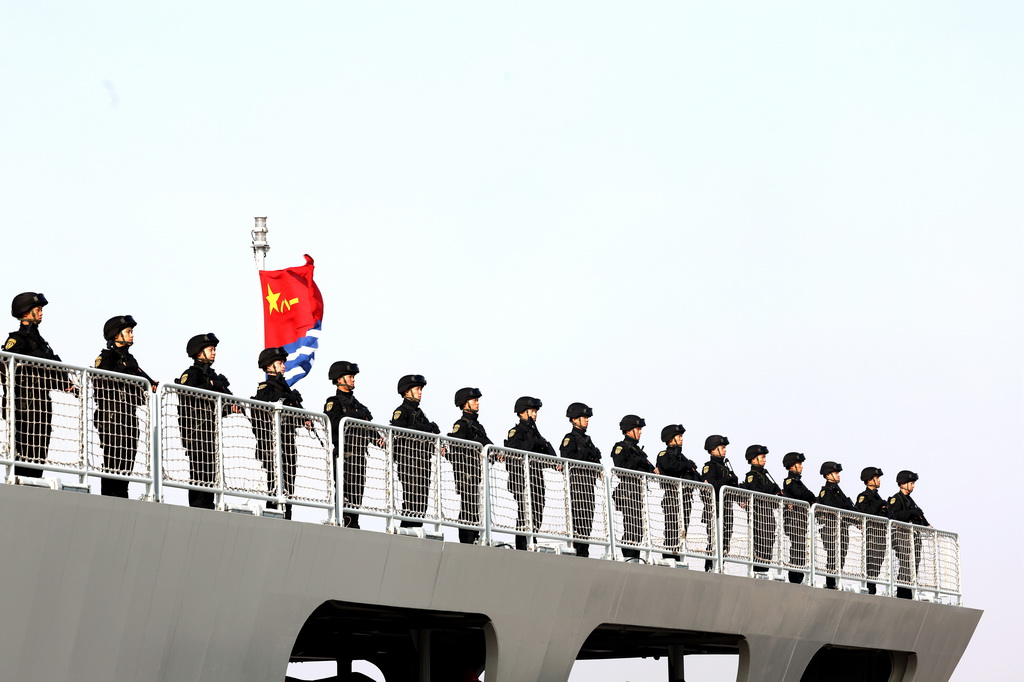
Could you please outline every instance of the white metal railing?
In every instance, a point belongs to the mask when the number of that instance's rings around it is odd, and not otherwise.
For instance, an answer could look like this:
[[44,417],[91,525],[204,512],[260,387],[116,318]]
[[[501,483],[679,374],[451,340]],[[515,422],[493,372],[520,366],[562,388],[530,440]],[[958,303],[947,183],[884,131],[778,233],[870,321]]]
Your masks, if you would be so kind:
[[806,549],[808,542],[807,530],[809,505],[799,500],[726,486],[719,490],[719,502],[723,512],[719,521],[720,528],[722,572],[734,572],[737,567],[746,575],[769,569],[775,569],[807,574],[811,569]]
[[147,379],[86,367],[80,367],[16,354],[0,353],[0,382],[3,396],[0,426],[0,465],[5,466],[8,481],[16,472],[29,476],[44,470],[74,475],[84,484],[88,477],[139,482],[146,486],[146,497],[152,497],[154,483],[152,441],[152,393]]
[[211,492],[218,508],[229,509],[231,499],[324,509],[330,524],[349,514],[383,517],[387,526],[424,524],[479,531],[484,543],[499,544],[510,538],[604,548],[604,558],[618,558],[622,549],[678,557],[683,565],[707,559],[718,572],[751,575],[755,568],[809,574],[811,586],[829,577],[851,589],[874,583],[892,596],[901,587],[940,602],[961,603],[959,541],[958,534],[725,486],[716,497],[711,485],[504,448],[345,418],[339,427],[339,462],[333,464],[330,426],[326,415],[173,384],[161,386],[154,395],[145,379],[0,352],[0,378],[4,399],[0,417],[0,462],[12,483],[15,466],[21,474],[49,471],[77,477],[128,481],[145,484],[147,499],[165,502],[164,487]]
[[275,505],[293,505],[328,510],[328,522],[335,522],[334,480],[330,436],[326,415],[270,403],[240,398],[203,389],[172,384],[159,386],[158,397],[160,426],[161,486],[213,493],[216,508],[226,508],[226,497],[269,502]]
[[611,468],[609,486],[613,507],[611,523],[615,530],[615,547],[637,550],[651,562],[653,553],[660,553],[666,557],[678,556],[680,561],[688,564],[690,559],[706,560],[715,558],[717,535],[714,490],[711,485],[625,469]]

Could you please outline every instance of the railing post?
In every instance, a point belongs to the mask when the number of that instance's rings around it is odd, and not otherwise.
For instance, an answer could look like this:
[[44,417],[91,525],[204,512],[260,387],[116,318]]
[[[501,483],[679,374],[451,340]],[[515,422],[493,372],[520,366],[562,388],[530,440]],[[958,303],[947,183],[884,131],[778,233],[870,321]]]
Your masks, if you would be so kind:
[[385,492],[386,522],[389,530],[394,522],[395,506],[394,479],[396,475],[395,469],[394,450],[394,433],[389,427],[386,438],[387,449],[385,459],[386,463],[385,482]]
[[608,537],[608,552],[606,558],[610,560],[615,560],[616,541],[613,506],[614,502],[612,495],[612,479],[613,473],[610,468],[604,472],[606,496],[605,500],[606,518]]
[[89,423],[88,414],[89,376],[87,370],[75,374],[76,378],[80,379],[80,387],[72,391],[72,395],[77,394],[79,406],[79,414],[80,426],[79,430],[80,464],[79,483],[85,486],[89,469],[89,452],[92,440],[88,437],[88,427]]
[[[641,547],[650,548],[653,544],[653,540],[650,527],[650,487],[651,480],[645,476],[641,476],[640,481],[642,485],[641,496],[642,511],[641,522],[641,536],[639,542]],[[652,551],[649,549],[645,549],[646,559],[650,564]]]
[[492,541],[491,530],[491,466],[490,445],[481,448],[480,455],[482,459],[481,466],[483,490],[482,528],[483,544],[490,547]]
[[[343,518],[345,501],[344,498],[344,480],[343,475],[345,444],[345,434],[349,418],[345,417],[341,421],[339,425],[338,446],[338,457],[332,457],[335,484],[335,521],[337,525],[344,526]],[[330,447],[330,433],[328,433],[328,447]],[[333,430],[328,427],[329,432]]]
[[163,502],[162,477],[162,449],[161,445],[162,425],[162,397],[160,392],[154,392],[150,389],[147,397],[150,413],[151,440],[150,445],[150,468],[151,484],[147,488],[147,495],[156,502]]
[[224,466],[223,457],[223,412],[224,408],[222,396],[216,398],[215,410],[215,423],[216,429],[214,465],[216,466],[215,478],[217,489],[215,492],[215,509],[223,509]]
[[565,516],[567,525],[566,534],[570,547],[574,546],[574,541],[576,540],[573,519],[573,500],[571,488],[572,488],[572,460],[567,459],[563,465],[562,469],[565,481],[564,492],[564,507],[567,511]]
[[275,488],[274,493],[279,511],[284,512],[287,502],[284,496],[283,473],[283,449],[282,444],[283,434],[282,403],[278,402],[274,404],[274,464],[276,472],[275,479]]
[[[14,376],[15,363],[12,355],[3,359],[7,366],[5,374],[5,385],[3,394],[6,398],[5,415],[7,426],[8,461],[13,462],[17,460],[16,443],[16,428],[14,414],[15,397],[14,392],[15,381]],[[13,481],[14,475],[14,464],[7,464],[5,480]]]
[[725,496],[724,486],[718,490],[717,498],[718,506],[716,512],[714,521],[716,529],[715,566],[715,571],[719,573],[724,573],[724,541],[723,537],[724,527],[724,515],[725,508],[724,504]]

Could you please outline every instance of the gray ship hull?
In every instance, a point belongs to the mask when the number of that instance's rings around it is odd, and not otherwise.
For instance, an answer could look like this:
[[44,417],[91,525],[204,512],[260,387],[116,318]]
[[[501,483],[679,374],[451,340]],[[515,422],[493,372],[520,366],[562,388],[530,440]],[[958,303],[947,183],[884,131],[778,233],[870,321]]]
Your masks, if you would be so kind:
[[400,656],[410,679],[421,679],[452,651],[463,651],[471,665],[475,648],[486,662],[487,682],[566,681],[576,659],[659,654],[676,661],[675,674],[682,680],[682,654],[735,651],[740,657],[738,680],[773,682],[814,678],[812,658],[826,647],[891,653],[892,679],[938,682],[949,679],[980,620],[981,610],[822,590],[775,582],[651,566],[507,550],[42,489],[4,486],[0,490],[3,547],[0,574],[5,590],[0,628],[0,680],[143,680],[241,682],[284,680],[289,660],[372,657]]

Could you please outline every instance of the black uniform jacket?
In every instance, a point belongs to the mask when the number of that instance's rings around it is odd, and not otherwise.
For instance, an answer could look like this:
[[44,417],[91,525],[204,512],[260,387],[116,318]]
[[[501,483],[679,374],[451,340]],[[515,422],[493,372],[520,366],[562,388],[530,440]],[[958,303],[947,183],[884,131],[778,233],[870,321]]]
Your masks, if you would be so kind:
[[37,323],[22,324],[19,329],[10,333],[4,347],[5,352],[15,353],[60,362],[60,357],[55,353],[39,332]]
[[814,504],[817,500],[816,496],[808,489],[801,479],[801,475],[790,471],[784,481],[783,494],[787,497],[804,501],[810,504]]
[[612,457],[614,465],[619,468],[652,473],[655,468],[647,458],[643,449],[639,446],[638,441],[626,435],[625,439],[616,443],[613,448]]
[[590,436],[586,434],[585,430],[574,426],[571,432],[565,435],[560,445],[559,452],[560,456],[566,459],[595,463],[599,464],[601,460],[601,452],[593,442]]
[[[115,346],[103,349],[94,364],[97,369],[145,378],[153,385],[153,381],[140,367],[136,359],[131,354],[128,346]],[[141,405],[145,397],[139,386],[122,383],[106,382],[97,398],[99,400],[121,400],[136,406]]]
[[289,386],[285,378],[281,375],[268,375],[267,380],[259,384],[256,394],[251,399],[273,403],[282,401],[285,406],[297,408],[301,408],[301,394]]
[[492,444],[491,440],[487,435],[485,429],[478,419],[478,413],[475,412],[463,411],[462,416],[452,427],[452,432],[447,436],[476,442],[484,446]]
[[849,497],[845,495],[838,484],[833,482],[826,482],[819,492],[817,503],[827,506],[845,510],[854,511],[854,506]]
[[700,477],[697,471],[697,465],[683,454],[681,446],[668,446],[656,457],[657,468],[661,475],[669,476],[686,480],[699,481]]
[[[333,449],[335,458],[338,454],[340,421],[345,417],[349,417],[365,421],[372,421],[373,417],[369,409],[356,399],[354,392],[345,392],[338,389],[335,394],[327,399],[323,410],[330,420],[334,442]],[[349,438],[347,442],[347,452],[358,454],[365,454],[369,436],[365,431],[375,431],[365,427],[359,429],[354,438]]]
[[763,466],[752,466],[741,486],[746,489],[756,492],[773,495],[777,495],[781,492],[776,482],[770,476]]
[[906,495],[901,491],[888,499],[889,516],[894,520],[926,526],[931,525],[924,516],[923,511],[910,496]]
[[510,429],[504,442],[504,447],[547,455],[555,456],[555,451],[549,442],[541,436],[533,419],[520,420],[514,428]]
[[877,490],[868,488],[859,495],[855,504],[855,509],[859,512],[872,515],[884,517],[889,517],[888,507],[885,501],[879,494]]
[[702,475],[704,482],[710,483],[714,488],[717,494],[721,487],[726,486],[738,486],[738,481],[737,476],[728,465],[728,459],[724,457],[716,457],[712,456],[703,468]]
[[440,429],[436,424],[428,419],[417,401],[405,399],[402,403],[394,412],[390,424],[394,426],[415,430],[428,433],[440,434]]
[[175,383],[186,386],[194,387],[231,395],[229,388],[230,383],[226,377],[213,371],[211,364],[196,361],[193,365],[182,373],[181,377],[177,379]]

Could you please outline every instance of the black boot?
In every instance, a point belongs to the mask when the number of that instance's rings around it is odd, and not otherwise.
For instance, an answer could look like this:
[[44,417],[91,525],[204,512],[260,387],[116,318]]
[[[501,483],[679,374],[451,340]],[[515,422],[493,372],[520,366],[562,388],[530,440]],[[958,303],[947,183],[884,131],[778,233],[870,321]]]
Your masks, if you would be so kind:
[[640,555],[640,551],[636,549],[624,548],[620,550],[624,559],[633,558],[639,559]]
[[344,527],[354,529],[359,529],[359,517],[357,514],[349,513],[343,513],[343,519]]
[[188,496],[189,498],[189,506],[196,508],[215,509],[214,500],[214,493],[205,491],[195,490],[189,490]]
[[797,584],[803,584],[804,574],[799,572],[790,571],[788,574],[788,579],[790,583]]
[[877,591],[876,584],[868,581],[867,586],[867,590],[869,594],[873,595],[877,594]]
[[515,546],[516,550],[527,551],[527,539],[525,536],[517,535],[515,538]]
[[913,599],[913,591],[909,588],[901,587],[897,587],[896,592],[896,597],[902,599]]
[[832,590],[837,590],[837,582],[836,578],[832,577],[826,577],[825,584],[825,588]]

